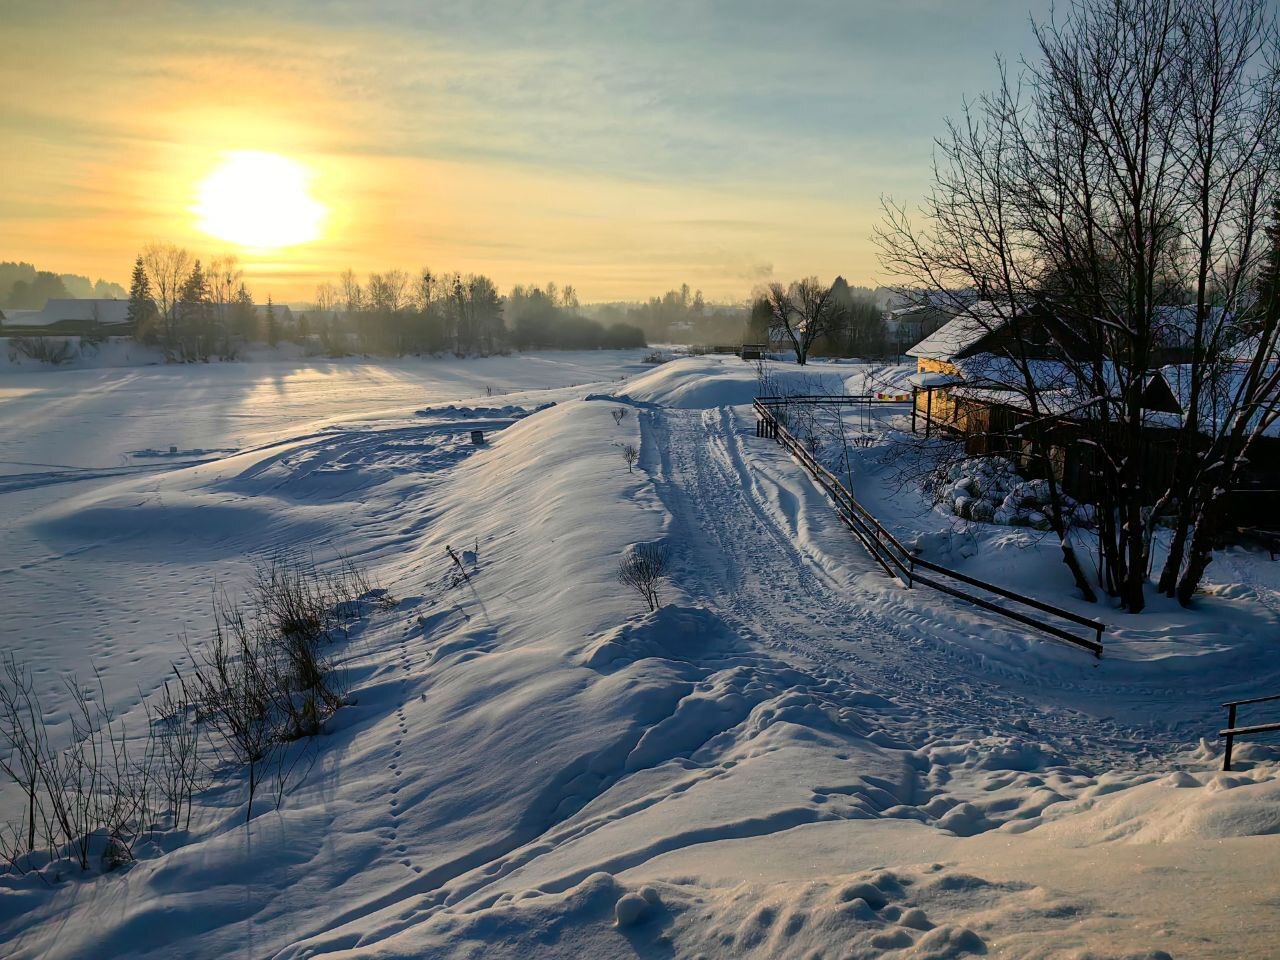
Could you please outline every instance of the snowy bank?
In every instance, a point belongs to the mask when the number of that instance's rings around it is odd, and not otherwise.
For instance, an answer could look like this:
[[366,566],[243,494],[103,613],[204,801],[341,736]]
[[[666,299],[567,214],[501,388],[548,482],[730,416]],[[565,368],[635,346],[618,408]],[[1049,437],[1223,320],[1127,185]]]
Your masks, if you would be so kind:
[[[529,397],[468,402],[449,410],[321,428],[162,475],[129,479],[46,508],[37,532],[57,555],[127,543],[174,557],[237,556],[264,539],[318,542],[374,565],[400,603],[371,617],[341,652],[356,702],[341,709],[282,805],[241,826],[244,793],[234,782],[202,798],[199,823],[153,856],[91,881],[69,874],[50,889],[34,877],[0,879],[0,935],[13,957],[481,957],[682,956],[947,958],[977,955],[1072,958],[1264,956],[1277,939],[1277,757],[1264,744],[1242,747],[1240,773],[1218,776],[1216,749],[1195,744],[1222,691],[1274,679],[1255,637],[1230,620],[1204,660],[1181,638],[1158,639],[1157,611],[1102,664],[990,621],[954,602],[894,587],[868,562],[806,476],[773,442],[755,438],[748,404],[756,374],[742,361],[693,358],[664,364],[607,393],[598,382],[539,411]],[[657,612],[617,583],[618,560],[632,545],[666,543],[673,558]],[[785,377],[881,378],[875,371],[817,363]],[[879,506],[907,526],[915,506],[879,483]],[[485,446],[469,446],[470,424],[490,423]],[[472,552],[460,578],[445,547]],[[634,474],[619,450],[639,445]],[[219,534],[199,536],[201,515]]]

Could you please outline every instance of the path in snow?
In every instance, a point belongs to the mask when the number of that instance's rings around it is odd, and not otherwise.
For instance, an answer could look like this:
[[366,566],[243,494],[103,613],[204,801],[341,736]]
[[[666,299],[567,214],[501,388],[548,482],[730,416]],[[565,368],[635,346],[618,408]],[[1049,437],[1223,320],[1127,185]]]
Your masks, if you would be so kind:
[[[893,734],[916,748],[991,735],[1022,739],[1032,732],[1072,760],[1134,759],[1159,732],[1136,732],[1055,703],[1058,679],[1039,680],[1035,653],[1029,654],[1025,671],[992,668],[954,643],[946,633],[920,628],[928,624],[897,602],[891,586],[839,522],[819,490],[779,446],[753,437],[729,408],[648,411],[642,414],[645,444],[641,454],[673,518],[672,540],[689,546],[677,576],[688,591],[712,604],[722,617],[765,642],[805,670],[890,699],[902,707]],[[931,593],[924,600],[945,615],[952,601]],[[1150,742],[1153,750],[1184,745],[1184,739]],[[1091,658],[1080,655],[1081,675],[1091,667]]]

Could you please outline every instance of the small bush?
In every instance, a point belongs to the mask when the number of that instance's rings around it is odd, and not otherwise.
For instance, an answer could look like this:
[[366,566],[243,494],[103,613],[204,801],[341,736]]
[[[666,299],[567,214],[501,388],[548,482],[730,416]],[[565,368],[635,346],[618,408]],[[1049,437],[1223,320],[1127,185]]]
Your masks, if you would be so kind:
[[670,557],[669,548],[662,544],[651,543],[635,545],[620,561],[617,576],[620,583],[636,591],[646,602],[651,612],[661,607],[657,584],[665,577]]
[[53,365],[59,365],[74,358],[75,353],[70,340],[59,338],[56,344],[49,338],[37,336],[33,337],[15,337],[10,340],[11,353]]
[[194,797],[209,784],[208,753],[248,768],[249,819],[258,789],[276,758],[277,804],[281,801],[289,773],[283,759],[287,742],[319,733],[325,720],[345,701],[345,681],[323,648],[369,605],[394,603],[387,591],[372,587],[365,572],[345,560],[337,574],[320,574],[312,564],[278,559],[259,568],[243,602],[217,599],[213,638],[196,651],[188,647],[190,665],[175,669],[176,689],[166,682],[161,695],[146,704],[147,737],[131,738],[107,705],[100,678],[87,688],[69,677],[71,743],[63,749],[53,747],[49,731],[66,718],[42,707],[30,673],[9,653],[0,662],[0,770],[20,788],[24,802],[21,820],[0,827],[0,857],[19,873],[40,865],[37,850],[47,850],[46,863],[70,859],[84,869],[112,870],[133,861],[135,840],[168,824],[174,829],[190,827]]
[[621,451],[623,458],[627,465],[629,473],[632,473],[634,465],[638,459],[639,451],[635,445],[630,443],[617,444]]

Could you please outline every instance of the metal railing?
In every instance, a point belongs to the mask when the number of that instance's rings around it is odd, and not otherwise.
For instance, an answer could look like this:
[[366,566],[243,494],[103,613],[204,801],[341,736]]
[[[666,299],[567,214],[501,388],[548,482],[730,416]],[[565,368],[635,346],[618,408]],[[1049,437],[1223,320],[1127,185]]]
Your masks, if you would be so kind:
[[[838,396],[759,397],[752,402],[757,415],[757,435],[777,441],[808,470],[833,500],[838,515],[881,568],[908,588],[922,584],[1087,650],[1100,658],[1103,650],[1102,637],[1105,625],[1099,621],[995,584],[986,582],[917,556],[907,548],[864,507],[835,475],[818,461],[775,415],[773,408],[791,404],[814,405],[821,404],[838,405],[888,401],[866,396]],[[967,591],[956,584],[962,584],[1088,629],[1093,634],[1091,638],[1010,607],[993,599]]]

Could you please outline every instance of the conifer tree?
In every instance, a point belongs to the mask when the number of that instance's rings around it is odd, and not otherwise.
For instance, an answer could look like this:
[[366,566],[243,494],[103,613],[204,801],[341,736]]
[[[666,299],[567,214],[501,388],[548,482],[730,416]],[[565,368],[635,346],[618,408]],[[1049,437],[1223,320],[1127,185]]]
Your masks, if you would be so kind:
[[273,302],[270,296],[268,296],[266,307],[265,326],[267,343],[273,347],[279,343],[280,331],[274,308]]
[[213,333],[209,328],[209,308],[210,294],[207,280],[198,258],[179,290],[178,302],[179,320],[179,345],[184,359],[208,359]]
[[232,310],[232,324],[234,334],[246,343],[257,339],[258,333],[258,318],[252,296],[242,282],[235,295]]
[[133,326],[135,338],[141,341],[153,342],[156,335],[155,329],[158,312],[151,288],[150,280],[146,272],[142,257],[140,254],[135,261],[129,294],[128,320]]

